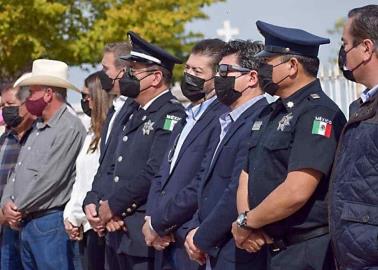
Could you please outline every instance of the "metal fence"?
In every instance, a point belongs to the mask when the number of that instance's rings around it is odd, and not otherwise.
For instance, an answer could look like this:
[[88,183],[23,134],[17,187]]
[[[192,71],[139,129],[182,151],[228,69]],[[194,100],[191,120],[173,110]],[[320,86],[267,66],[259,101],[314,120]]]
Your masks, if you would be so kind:
[[349,114],[349,105],[360,96],[360,94],[364,88],[362,85],[355,83],[345,79],[339,69],[337,65],[333,66],[321,66],[319,70],[319,78],[321,82],[324,91],[341,109],[344,113],[347,118]]

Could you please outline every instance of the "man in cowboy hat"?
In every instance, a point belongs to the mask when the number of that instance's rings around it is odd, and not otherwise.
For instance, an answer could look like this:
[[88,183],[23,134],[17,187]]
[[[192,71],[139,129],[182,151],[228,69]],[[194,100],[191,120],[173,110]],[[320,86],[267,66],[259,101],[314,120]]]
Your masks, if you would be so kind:
[[69,112],[65,104],[67,88],[79,91],[76,87],[67,80],[68,67],[64,62],[44,59],[34,60],[31,74],[18,81],[16,86],[30,86],[30,95],[25,103],[27,110],[38,118],[20,152],[15,170],[11,175],[4,191],[1,204],[11,226],[20,228],[21,232],[20,240],[21,258],[24,269],[73,269],[73,246],[65,232],[63,221],[63,209],[70,196],[75,176],[75,161],[85,137],[85,129],[78,118]]

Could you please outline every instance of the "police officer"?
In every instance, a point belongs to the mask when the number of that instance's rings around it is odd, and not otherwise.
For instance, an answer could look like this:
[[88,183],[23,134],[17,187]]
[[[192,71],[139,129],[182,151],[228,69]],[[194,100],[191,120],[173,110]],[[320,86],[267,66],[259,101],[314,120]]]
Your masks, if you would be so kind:
[[129,62],[130,68],[119,81],[121,94],[135,100],[139,105],[138,110],[131,115],[127,123],[123,128],[123,131],[115,152],[116,158],[112,184],[112,192],[105,197],[100,203],[99,214],[102,221],[107,224],[107,231],[113,231],[119,229],[120,220],[124,220],[123,230],[109,233],[107,237],[112,249],[106,256],[110,269],[153,269],[153,251],[145,244],[141,229],[144,221],[147,197],[151,183],[160,166],[168,145],[170,135],[176,123],[180,121],[185,115],[183,107],[173,96],[169,90],[174,65],[181,61],[159,47],[149,43],[133,32],[128,32],[132,48],[130,54],[121,58]]
[[359,8],[352,9],[349,13],[342,37],[343,45],[340,50],[339,65],[347,79],[363,84],[366,88],[359,99],[352,103],[350,111],[350,118],[343,131],[336,156],[331,182],[330,219],[331,236],[338,268],[342,270],[351,269],[378,269],[378,178],[378,169],[376,165],[378,160],[378,93],[378,5],[369,5]]
[[317,76],[319,61],[317,57],[319,45],[329,43],[329,39],[316,36],[303,30],[276,26],[258,20],[257,27],[265,38],[265,50],[257,55],[264,58],[265,62],[258,71],[263,82],[263,90],[272,95],[281,97],[265,109],[253,124],[247,161],[241,174],[238,193],[238,209],[240,214],[233,226],[233,233],[237,245],[251,252],[258,250],[266,243],[270,243],[270,257],[268,261],[268,269],[333,269],[327,218],[327,205],[325,199],[328,188],[330,171],[338,139],[345,120],[344,115],[333,101],[324,94]]
[[[184,76],[181,85],[182,92],[191,102],[186,111],[186,119],[177,124],[172,134],[167,152],[159,172],[152,183],[148,199],[147,216],[143,231],[147,245],[153,245],[157,250],[161,250],[159,235],[164,236],[167,232],[161,231],[155,232],[154,228],[160,228],[159,224],[154,224],[157,218],[177,192],[189,185],[200,169],[201,162],[207,154],[212,149],[211,144],[218,139],[218,117],[229,109],[216,99],[214,87],[214,78],[225,42],[218,39],[205,39],[195,45],[185,65]],[[155,270],[163,269],[162,255],[164,255],[166,264],[168,262],[173,269],[183,269],[187,270],[196,269],[200,266],[189,259],[183,244],[185,236],[180,235],[180,228],[176,228],[169,233],[175,232],[175,242],[162,252],[156,251],[155,256]]]

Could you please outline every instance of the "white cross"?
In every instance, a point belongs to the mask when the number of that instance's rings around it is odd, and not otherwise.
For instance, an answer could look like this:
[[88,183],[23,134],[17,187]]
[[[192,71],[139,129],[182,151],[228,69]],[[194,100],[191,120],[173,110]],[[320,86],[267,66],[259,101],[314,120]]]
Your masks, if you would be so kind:
[[233,37],[239,34],[239,29],[237,28],[231,28],[231,26],[230,21],[227,20],[223,22],[223,28],[217,30],[217,35],[218,35],[225,38],[223,39],[227,42],[230,41]]

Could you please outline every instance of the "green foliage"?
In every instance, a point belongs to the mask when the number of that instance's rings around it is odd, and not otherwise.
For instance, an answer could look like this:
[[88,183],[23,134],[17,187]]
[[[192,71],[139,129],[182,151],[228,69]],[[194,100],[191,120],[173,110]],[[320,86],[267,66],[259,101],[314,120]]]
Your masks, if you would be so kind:
[[337,19],[332,29],[329,29],[328,28],[327,33],[332,35],[339,36],[341,38],[344,25],[346,21],[346,18],[344,17],[342,17]]
[[127,31],[131,30],[136,32],[146,39],[161,46],[177,56],[184,59],[188,53],[193,42],[202,37],[201,33],[185,33],[185,24],[194,20],[207,18],[201,8],[223,0],[95,0],[60,0],[56,1],[46,0],[0,0],[0,81],[13,80],[23,72],[30,69],[31,64],[34,59],[43,57],[65,61],[70,65],[95,64],[101,59],[103,47],[106,43],[125,40]]

